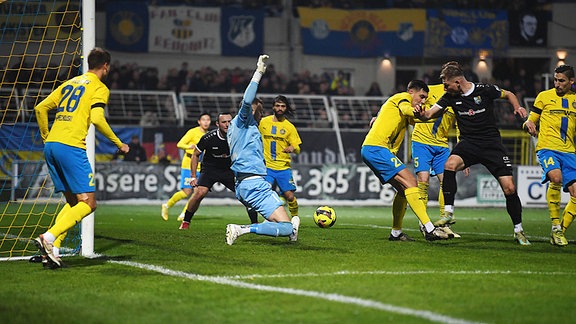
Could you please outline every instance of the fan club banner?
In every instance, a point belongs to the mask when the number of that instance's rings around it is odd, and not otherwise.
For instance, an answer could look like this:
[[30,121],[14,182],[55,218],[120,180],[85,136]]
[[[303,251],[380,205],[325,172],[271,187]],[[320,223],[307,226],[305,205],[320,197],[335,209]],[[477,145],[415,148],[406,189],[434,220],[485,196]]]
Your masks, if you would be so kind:
[[426,38],[426,54],[434,56],[474,56],[481,50],[488,50],[496,55],[504,53],[508,48],[508,16],[507,11],[501,10],[446,10],[427,10],[428,20],[428,28]]
[[402,56],[422,56],[426,25],[426,11],[422,9],[357,10],[347,10],[298,7],[303,47],[305,54],[332,56],[355,57]]
[[152,52],[198,54],[233,56],[255,56],[263,52],[263,38],[264,10],[249,10],[238,8],[200,8],[185,6],[149,6],[139,3],[112,2],[107,5],[107,30],[106,45],[108,49],[129,52]]

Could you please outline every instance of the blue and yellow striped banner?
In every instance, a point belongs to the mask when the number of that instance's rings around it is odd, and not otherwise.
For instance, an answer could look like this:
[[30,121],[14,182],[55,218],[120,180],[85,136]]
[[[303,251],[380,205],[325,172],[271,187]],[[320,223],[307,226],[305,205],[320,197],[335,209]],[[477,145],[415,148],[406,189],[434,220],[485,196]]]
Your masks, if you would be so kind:
[[318,9],[299,7],[300,23],[304,54],[352,57],[375,57],[387,55],[394,56],[421,56],[423,52],[426,24],[426,11],[422,9],[359,10]]

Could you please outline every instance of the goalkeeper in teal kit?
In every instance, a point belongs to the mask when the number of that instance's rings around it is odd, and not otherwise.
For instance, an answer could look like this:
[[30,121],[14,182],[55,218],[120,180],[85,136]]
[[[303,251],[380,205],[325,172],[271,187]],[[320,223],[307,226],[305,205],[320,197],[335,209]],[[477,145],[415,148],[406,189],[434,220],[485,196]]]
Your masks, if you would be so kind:
[[268,59],[268,55],[261,55],[258,60],[257,68],[244,94],[240,109],[237,115],[232,121],[228,129],[227,138],[230,148],[232,163],[231,168],[236,176],[236,197],[247,207],[255,210],[267,220],[257,224],[245,225],[227,224],[226,241],[228,245],[232,245],[239,236],[250,233],[271,236],[289,236],[290,241],[296,241],[300,222],[299,216],[295,216],[290,219],[278,195],[265,179],[267,172],[264,157],[262,139],[258,126],[263,112],[263,104],[261,100],[255,98],[259,82],[266,69],[265,61]]

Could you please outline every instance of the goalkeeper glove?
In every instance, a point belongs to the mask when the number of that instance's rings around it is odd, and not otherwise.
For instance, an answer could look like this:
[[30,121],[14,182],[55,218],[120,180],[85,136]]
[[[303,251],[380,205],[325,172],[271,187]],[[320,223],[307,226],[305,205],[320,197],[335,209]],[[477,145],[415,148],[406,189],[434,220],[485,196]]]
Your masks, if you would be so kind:
[[264,74],[266,70],[266,65],[265,61],[269,58],[269,56],[265,54],[259,56],[257,64],[257,68],[256,71],[262,74]]

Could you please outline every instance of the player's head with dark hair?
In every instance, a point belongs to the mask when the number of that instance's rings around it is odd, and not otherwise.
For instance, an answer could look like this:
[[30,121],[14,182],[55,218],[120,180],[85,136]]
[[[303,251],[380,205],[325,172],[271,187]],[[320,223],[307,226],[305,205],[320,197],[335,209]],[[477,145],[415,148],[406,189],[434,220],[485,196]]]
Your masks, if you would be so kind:
[[264,111],[264,104],[261,98],[255,98],[252,103],[252,110],[254,118],[259,123],[262,118]]
[[567,93],[572,90],[575,80],[575,73],[573,67],[569,65],[561,65],[555,68],[553,78],[555,91],[558,96],[563,96]]
[[205,116],[206,116],[211,119],[211,115],[207,112],[201,112],[201,113],[198,117],[198,121],[200,121],[204,115]]
[[278,117],[282,118],[285,115],[292,116],[294,115],[294,111],[289,102],[286,96],[280,95],[279,95],[274,98],[273,103],[273,108],[274,114]]
[[423,105],[428,97],[429,88],[425,82],[421,80],[411,80],[408,84],[407,88],[407,92],[411,95],[412,99],[412,106],[416,107],[417,106]]
[[99,47],[96,47],[89,53],[88,58],[88,67],[90,70],[99,68],[103,66],[104,64],[108,64],[109,65],[111,61],[111,57],[110,53],[103,49]]
[[575,74],[574,69],[572,66],[563,64],[565,65],[561,65],[555,68],[554,72],[557,73],[561,73],[565,75],[566,77],[571,78],[575,78]]
[[418,91],[419,90],[423,90],[428,93],[429,92],[429,88],[427,84],[424,81],[420,80],[412,80],[408,83],[407,90],[414,90]]
[[218,114],[218,118],[217,119],[216,124],[219,130],[222,134],[226,134],[232,119],[232,114],[229,112],[222,112]]
[[208,130],[211,124],[211,116],[209,113],[205,112],[201,112],[201,113],[198,118],[198,122],[197,120],[199,126],[206,131]]

